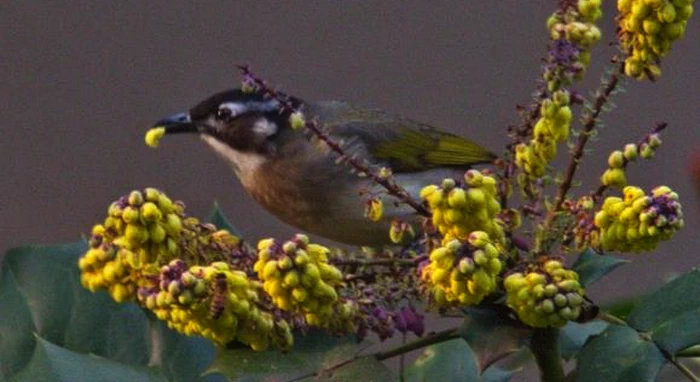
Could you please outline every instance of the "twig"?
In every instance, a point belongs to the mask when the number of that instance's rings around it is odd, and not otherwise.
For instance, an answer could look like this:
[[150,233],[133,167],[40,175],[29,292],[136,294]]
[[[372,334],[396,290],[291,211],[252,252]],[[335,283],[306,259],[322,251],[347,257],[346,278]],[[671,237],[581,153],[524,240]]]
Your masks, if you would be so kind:
[[[578,139],[577,143],[573,151],[563,179],[558,189],[555,200],[544,221],[541,228],[542,232],[547,232],[551,227],[573,183],[574,177],[585,151],[585,147],[591,135],[597,124],[599,115],[601,114],[605,106],[610,100],[612,94],[616,89],[619,83],[624,70],[624,62],[619,65],[618,70],[610,75],[610,76],[602,85],[602,91],[599,91],[592,110],[586,114]],[[541,250],[541,240],[538,240],[537,251]]]
[[357,260],[349,260],[344,259],[340,260],[331,260],[331,263],[336,266],[388,266],[395,265],[407,267],[413,267],[417,266],[419,262],[414,259],[388,259],[366,260],[359,259]]
[[[507,147],[507,155],[504,156],[503,173],[502,173],[499,191],[500,197],[500,202],[503,209],[506,209],[508,205],[508,188],[512,186],[510,183],[517,169],[514,163],[515,153],[515,147],[529,136],[536,122],[540,116],[542,101],[546,98],[547,94],[543,83],[537,90],[537,94],[533,98],[537,101],[529,107],[530,109],[526,116],[522,113],[523,116],[521,124],[516,128],[511,128],[511,137],[513,141]],[[526,188],[526,194],[530,200],[534,199],[534,195]]]
[[428,346],[448,341],[460,337],[459,332],[459,327],[456,327],[442,331],[429,334],[422,338],[402,345],[390,350],[377,352],[366,355],[356,355],[351,358],[325,368],[293,378],[286,382],[293,382],[309,378],[316,377],[324,373],[331,372],[358,360],[369,357],[375,358],[379,362],[397,356]]
[[558,343],[559,331],[557,328],[537,328],[533,330],[533,336],[531,342],[531,348],[539,369],[542,382],[562,382],[566,379],[563,369],[562,358],[559,351],[559,341]]
[[424,337],[393,349],[387,351],[374,353],[370,355],[376,359],[382,361],[421,348],[455,339],[460,337],[459,332],[459,327],[457,327],[429,334]]
[[[658,122],[656,126],[641,140],[637,143],[637,149],[638,155],[640,155],[642,144],[648,144],[649,136],[653,134],[657,134],[664,130],[668,125],[666,122]],[[608,188],[608,186],[601,184],[595,192],[591,194],[591,196],[594,202],[598,202],[602,197],[605,192]],[[624,159],[623,163],[622,168],[626,168],[629,163],[628,159]]]
[[677,360],[673,357],[667,358],[669,357],[666,358],[682,373],[690,380],[694,382],[700,382],[700,377],[696,376],[689,368]]
[[[355,157],[348,156],[339,143],[335,141],[325,132],[319,127],[316,121],[306,121],[305,128],[316,136],[319,140],[323,142],[334,152],[339,155],[339,158],[344,158],[341,162],[346,164],[353,168],[358,174],[364,174],[378,184],[385,188],[389,194],[395,197],[401,202],[410,206],[419,214],[425,217],[430,217],[431,213],[420,202],[416,200],[403,188],[395,183],[392,176],[381,176],[361,160]],[[263,93],[279,102],[283,110],[291,113],[299,110],[290,100],[289,96],[283,93],[270,88],[265,81],[255,76],[247,65],[238,66],[245,77],[254,83]]]
[[628,326],[627,322],[622,319],[602,310],[600,310],[598,315],[597,318],[598,318],[609,323],[616,325],[624,326]]

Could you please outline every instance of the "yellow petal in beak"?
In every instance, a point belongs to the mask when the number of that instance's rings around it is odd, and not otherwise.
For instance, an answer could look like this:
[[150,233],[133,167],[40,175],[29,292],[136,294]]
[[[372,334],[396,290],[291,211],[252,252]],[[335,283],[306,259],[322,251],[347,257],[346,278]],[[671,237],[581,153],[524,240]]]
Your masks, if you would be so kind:
[[152,148],[158,148],[160,141],[164,136],[167,130],[163,127],[155,127],[148,130],[145,136],[145,144]]

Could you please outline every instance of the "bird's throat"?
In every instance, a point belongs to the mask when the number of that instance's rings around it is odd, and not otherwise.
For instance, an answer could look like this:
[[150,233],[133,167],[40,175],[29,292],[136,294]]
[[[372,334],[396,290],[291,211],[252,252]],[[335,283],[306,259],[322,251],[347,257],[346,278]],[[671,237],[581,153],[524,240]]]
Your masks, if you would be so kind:
[[254,186],[255,174],[259,172],[267,160],[263,155],[252,152],[243,152],[232,148],[226,144],[209,135],[201,135],[202,139],[221,157],[230,165],[242,183],[246,188]]

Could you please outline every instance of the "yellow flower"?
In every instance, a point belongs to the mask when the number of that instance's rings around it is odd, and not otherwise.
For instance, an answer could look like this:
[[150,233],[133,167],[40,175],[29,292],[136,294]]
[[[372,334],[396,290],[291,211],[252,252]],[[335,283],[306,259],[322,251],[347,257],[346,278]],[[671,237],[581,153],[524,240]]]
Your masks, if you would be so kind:
[[661,186],[654,189],[648,195],[638,187],[628,186],[623,189],[624,198],[614,197],[606,198],[600,211],[596,213],[594,223],[600,231],[600,245],[603,250],[627,252],[639,252],[653,250],[661,241],[670,239],[674,234],[684,226],[682,208],[676,193],[666,186]]
[[383,216],[383,203],[381,199],[377,198],[373,198],[368,202],[365,213],[368,219],[372,221],[376,222],[381,220]]
[[145,142],[149,147],[156,148],[159,146],[160,141],[165,135],[166,131],[164,127],[156,127],[148,130],[145,136]]
[[559,260],[550,260],[542,265],[533,266],[525,273],[512,273],[504,279],[504,286],[506,290],[506,304],[515,311],[519,319],[524,323],[533,327],[561,327],[571,320],[575,320],[580,315],[584,292],[578,281],[578,274],[572,270],[565,269]]
[[496,289],[496,278],[501,272],[503,265],[499,257],[500,253],[495,244],[491,242],[487,233],[482,231],[474,231],[469,237],[469,244],[463,244],[458,240],[453,240],[433,250],[430,255],[428,265],[422,270],[421,277],[437,306],[466,306],[479,304],[484,298]]

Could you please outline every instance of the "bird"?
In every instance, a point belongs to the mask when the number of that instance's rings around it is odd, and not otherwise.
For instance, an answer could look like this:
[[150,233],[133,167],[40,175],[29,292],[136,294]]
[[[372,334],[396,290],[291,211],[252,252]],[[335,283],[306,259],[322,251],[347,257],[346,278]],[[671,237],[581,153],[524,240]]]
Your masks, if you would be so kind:
[[[394,219],[414,225],[420,224],[421,218],[409,205],[398,203],[372,180],[349,171],[347,167],[339,164],[338,157],[324,142],[292,128],[290,120],[291,110],[274,97],[266,96],[263,92],[234,88],[211,95],[187,111],[170,116],[155,123],[152,128],[164,129],[164,135],[187,133],[198,134],[205,143],[227,162],[247,193],[270,213],[285,223],[309,233],[341,243],[358,246],[379,248],[390,244],[389,230]],[[438,184],[445,178],[460,179],[472,166],[492,163],[498,157],[482,146],[466,138],[439,130],[432,126],[380,110],[357,107],[342,101],[307,102],[299,98],[288,97],[294,108],[302,111],[306,120],[315,120],[333,141],[340,143],[346,155],[365,159],[374,168],[389,168],[397,184],[405,189],[412,197],[417,198],[421,189],[428,184]],[[381,219],[376,222],[367,219],[365,209],[367,202],[363,195],[381,200],[384,207]]]

